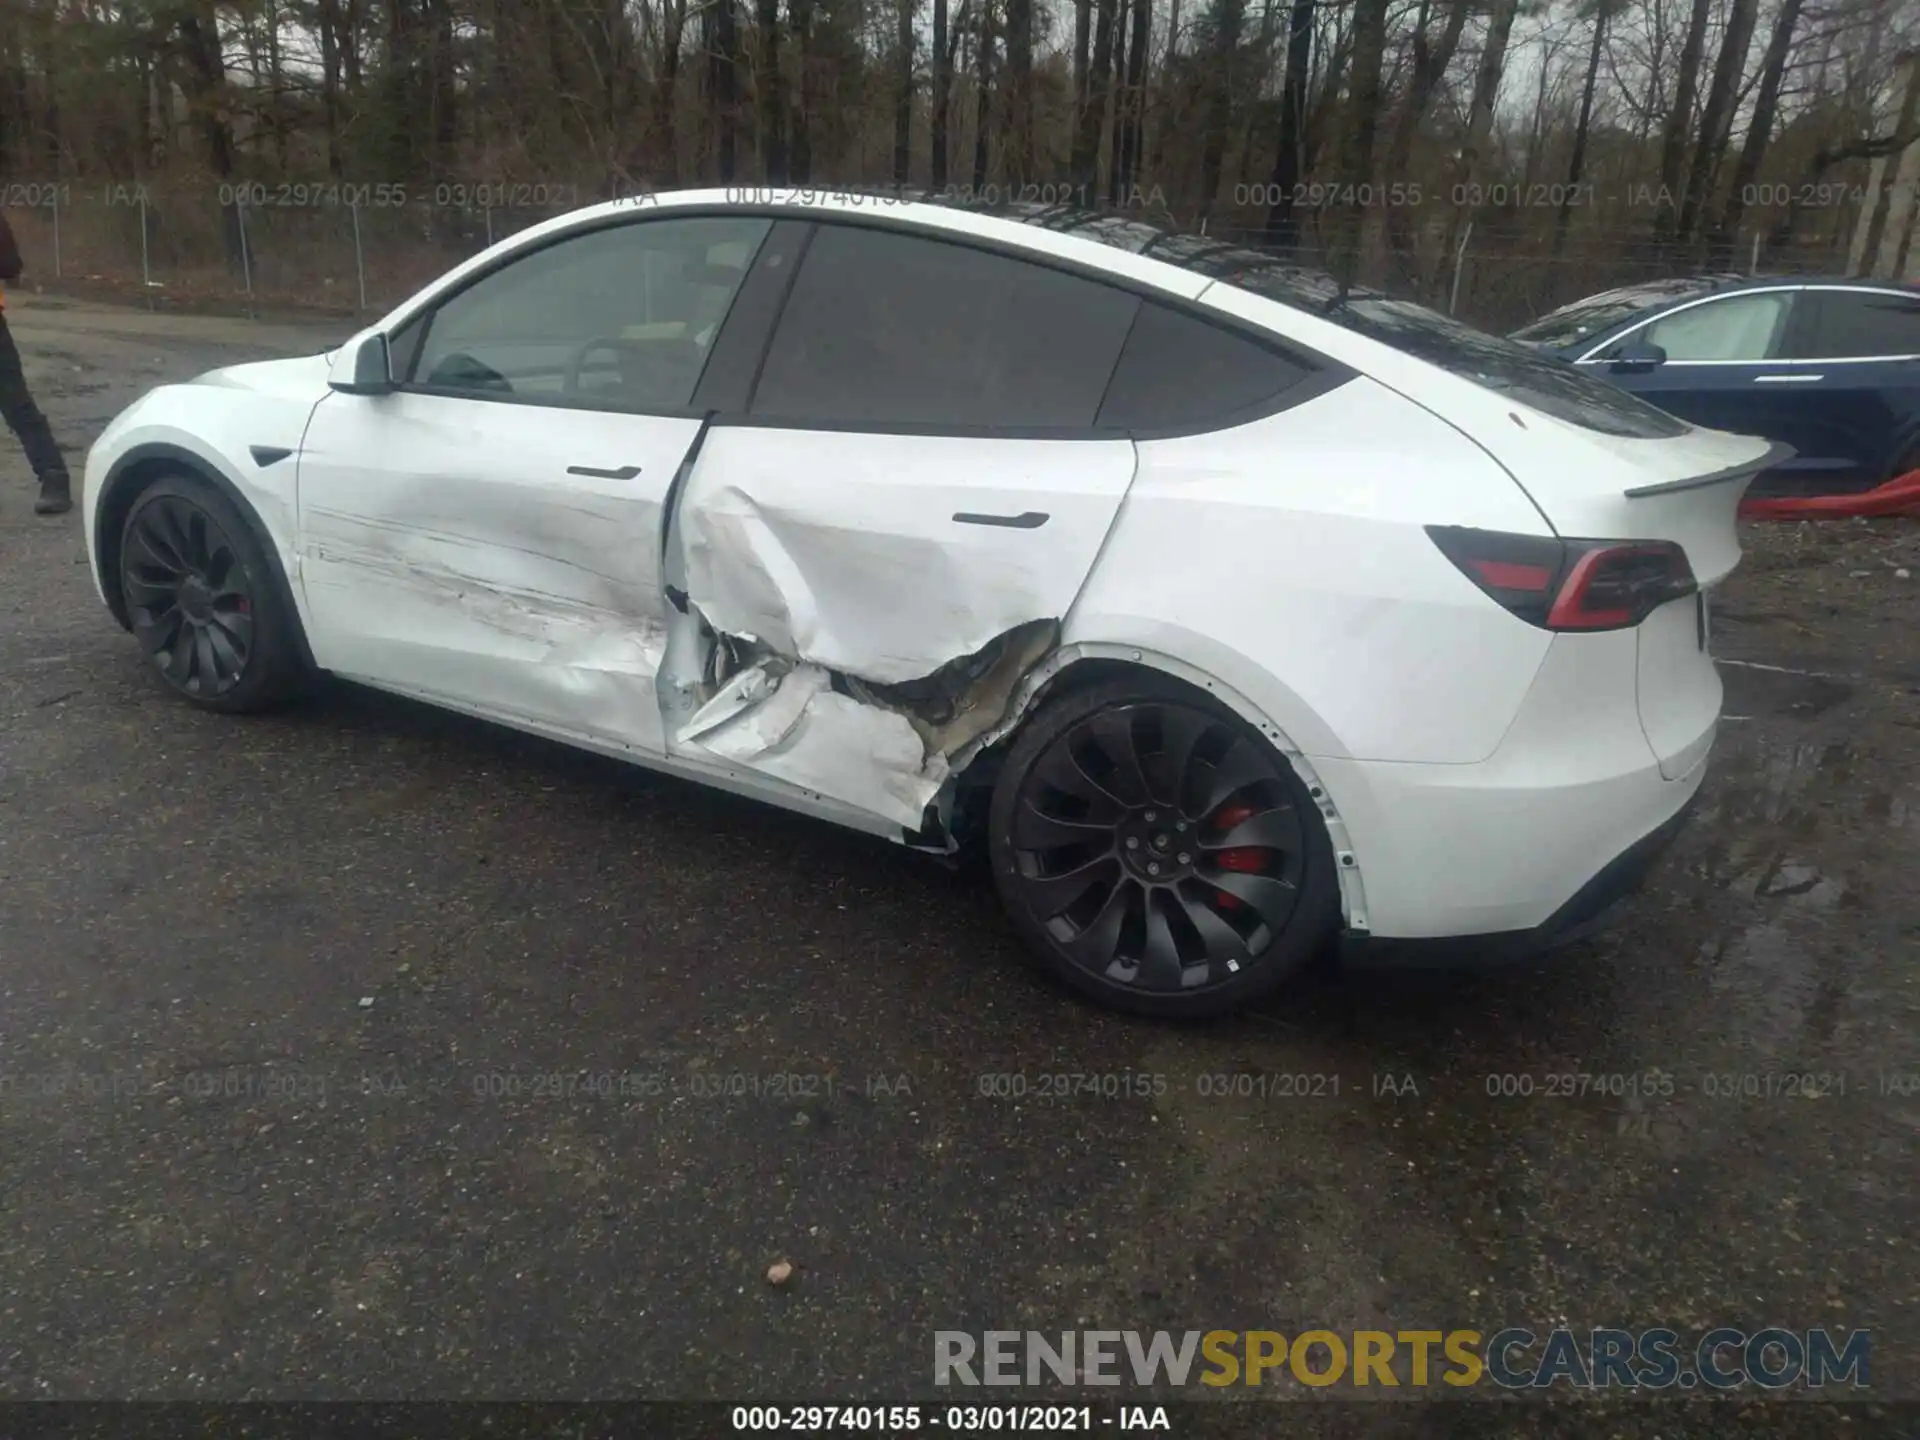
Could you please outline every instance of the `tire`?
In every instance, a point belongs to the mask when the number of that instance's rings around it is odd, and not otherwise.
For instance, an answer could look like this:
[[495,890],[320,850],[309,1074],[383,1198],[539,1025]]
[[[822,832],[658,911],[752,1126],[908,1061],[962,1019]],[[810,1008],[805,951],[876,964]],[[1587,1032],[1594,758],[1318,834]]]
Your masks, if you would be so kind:
[[281,706],[297,692],[302,671],[293,611],[250,518],[213,484],[189,473],[161,477],[137,496],[123,524],[119,557],[120,583],[130,625],[151,665],[171,692],[202,708],[227,713],[257,712]]
[[996,782],[989,815],[988,846],[999,897],[1035,961],[1064,984],[1111,1008],[1163,1018],[1196,1019],[1234,1011],[1280,987],[1317,953],[1338,924],[1339,903],[1332,848],[1318,807],[1286,760],[1246,723],[1200,693],[1129,676],[1068,693],[1043,708],[1018,735]]

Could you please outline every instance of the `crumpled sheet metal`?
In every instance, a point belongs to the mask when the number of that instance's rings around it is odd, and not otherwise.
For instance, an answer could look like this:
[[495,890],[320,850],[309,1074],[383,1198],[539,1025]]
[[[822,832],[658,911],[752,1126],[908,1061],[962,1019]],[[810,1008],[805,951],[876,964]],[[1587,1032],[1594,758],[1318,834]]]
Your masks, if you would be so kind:
[[732,678],[676,735],[676,742],[874,814],[915,832],[921,828],[926,809],[949,774],[945,757],[929,750],[911,722],[903,714],[863,704],[831,689],[831,675],[819,666],[804,664],[779,672],[781,662],[763,662]]

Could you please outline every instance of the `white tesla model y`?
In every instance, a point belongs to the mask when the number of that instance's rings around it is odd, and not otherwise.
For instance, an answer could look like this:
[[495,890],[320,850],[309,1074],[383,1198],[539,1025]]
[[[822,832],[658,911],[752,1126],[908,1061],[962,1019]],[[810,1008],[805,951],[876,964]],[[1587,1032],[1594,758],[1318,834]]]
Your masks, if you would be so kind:
[[325,672],[591,748],[943,854],[983,844],[1012,920],[1041,964],[1100,1001],[1149,1013],[1198,1016],[1245,1004],[1338,940],[1347,965],[1407,963],[1435,952],[1511,956],[1577,932],[1641,874],[1700,786],[1722,696],[1708,648],[1707,594],[1739,561],[1735,506],[1752,475],[1778,460],[1764,441],[1691,427],[1561,363],[1413,306],[1333,284],[1235,246],[1063,208],[986,211],[861,195],[697,190],[586,209],[524,231],[461,265],[333,353],[228,368],[151,392],[113,420],[85,467],[85,534],[100,596],[173,692],[209,709],[255,710]]

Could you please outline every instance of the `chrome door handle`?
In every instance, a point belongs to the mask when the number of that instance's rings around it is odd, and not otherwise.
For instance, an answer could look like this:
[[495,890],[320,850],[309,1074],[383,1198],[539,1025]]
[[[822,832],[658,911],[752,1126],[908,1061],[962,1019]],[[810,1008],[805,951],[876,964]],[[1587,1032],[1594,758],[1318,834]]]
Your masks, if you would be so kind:
[[630,480],[638,477],[642,471],[638,466],[627,466],[614,469],[608,469],[577,465],[568,467],[567,473],[571,475],[614,480]]
[[1814,383],[1824,379],[1824,375],[1790,374],[1775,374],[1755,376],[1755,383]]

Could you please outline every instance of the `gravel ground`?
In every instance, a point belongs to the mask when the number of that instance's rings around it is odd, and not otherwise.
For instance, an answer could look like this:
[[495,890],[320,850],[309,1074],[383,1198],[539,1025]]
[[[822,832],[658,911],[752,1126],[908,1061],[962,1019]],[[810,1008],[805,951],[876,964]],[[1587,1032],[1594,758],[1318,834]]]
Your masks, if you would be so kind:
[[[1081,1007],[1029,976],[982,880],[825,826],[345,686],[271,719],[221,720],[167,699],[95,599],[73,518],[36,521],[18,449],[0,443],[0,1070],[0,1398],[931,1399],[932,1330],[1226,1328],[1872,1327],[1874,1395],[1918,1399],[1915,1193],[1920,1174],[1920,885],[1920,525],[1757,525],[1716,615],[1729,712],[1700,811],[1616,931],[1536,967],[1496,975],[1303,985],[1257,1014],[1200,1029],[1142,1025]],[[168,315],[14,294],[7,310],[37,392],[74,456],[142,388],[222,363],[320,348],[344,329]],[[1612,1410],[1601,1434],[1896,1434],[1902,1413],[1813,1403]],[[1574,1433],[1560,1406],[1286,1406],[1286,1424],[1354,1434]],[[1657,1071],[1673,1078],[1670,1098],[1498,1096],[1499,1076]],[[1167,1093],[1138,1099],[1038,1099],[1039,1076],[1060,1072],[1164,1074]],[[1338,1095],[1284,1100],[1204,1096],[1205,1075],[1337,1075]],[[1844,1075],[1844,1096],[1719,1098],[1717,1076]],[[1025,1098],[983,1097],[990,1076],[1022,1077]],[[805,1095],[772,1093],[776,1074],[820,1077]]]

